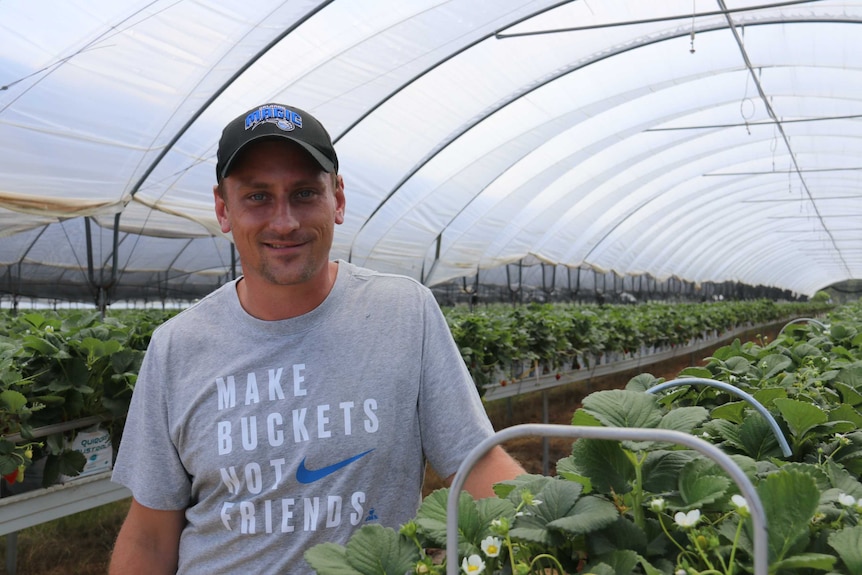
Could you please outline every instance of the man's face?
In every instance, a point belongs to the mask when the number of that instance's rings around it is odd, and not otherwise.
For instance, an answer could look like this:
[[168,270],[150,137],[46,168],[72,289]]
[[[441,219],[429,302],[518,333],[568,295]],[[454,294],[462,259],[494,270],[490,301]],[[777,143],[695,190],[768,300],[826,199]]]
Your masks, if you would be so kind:
[[286,140],[265,140],[251,145],[243,151],[222,183],[221,194],[216,187],[214,192],[216,214],[224,233],[231,232],[242,262],[243,273],[247,280],[277,285],[297,285],[320,278],[327,266],[334,233],[334,225],[343,223],[345,203],[342,177],[324,172],[312,157],[297,144]]

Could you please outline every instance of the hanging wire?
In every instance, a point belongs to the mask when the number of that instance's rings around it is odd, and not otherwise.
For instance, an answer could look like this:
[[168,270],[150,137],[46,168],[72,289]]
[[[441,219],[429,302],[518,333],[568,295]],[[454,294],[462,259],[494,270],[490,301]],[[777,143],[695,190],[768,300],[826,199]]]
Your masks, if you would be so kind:
[[[760,81],[759,75],[755,76],[754,69],[744,43],[744,27],[742,27],[742,38],[736,30],[733,20],[728,13],[727,18],[729,29],[734,36],[742,57],[763,103],[766,109],[766,114],[774,121],[788,152],[792,170],[798,177],[803,197],[807,197],[810,202],[812,210],[824,231],[827,235],[848,277],[854,275],[850,271],[850,266],[843,256],[834,236],[827,225],[806,181],[802,174],[802,170],[793,148],[783,126],[783,122],[774,111],[771,101],[767,96]],[[723,11],[727,8],[725,0],[717,0]]]
[[[748,135],[751,135],[749,120],[754,116],[755,110],[755,104],[748,94],[749,87],[750,75],[746,73],[745,89],[743,98],[740,103],[740,114],[743,120]],[[745,27],[741,25],[741,37],[742,47],[744,50]],[[751,104],[751,111],[747,116],[745,110],[745,104],[747,103]]]
[[777,124],[773,124],[773,135],[772,139],[770,143],[770,151],[772,155],[771,159],[772,171],[775,172],[776,170],[776,163],[775,163],[778,144]]
[[694,41],[695,39],[695,28],[696,6],[696,0],[692,0],[692,15],[690,37],[690,53],[693,54],[695,53]]

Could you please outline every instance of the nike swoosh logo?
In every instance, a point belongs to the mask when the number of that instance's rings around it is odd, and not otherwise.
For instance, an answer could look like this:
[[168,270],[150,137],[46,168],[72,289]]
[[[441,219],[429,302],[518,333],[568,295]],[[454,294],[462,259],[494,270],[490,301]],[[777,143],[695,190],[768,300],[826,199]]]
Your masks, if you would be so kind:
[[312,483],[324,478],[356,461],[374,450],[374,448],[336,463],[316,470],[308,470],[305,465],[306,457],[302,460],[296,472],[296,480],[301,483],[306,484]]

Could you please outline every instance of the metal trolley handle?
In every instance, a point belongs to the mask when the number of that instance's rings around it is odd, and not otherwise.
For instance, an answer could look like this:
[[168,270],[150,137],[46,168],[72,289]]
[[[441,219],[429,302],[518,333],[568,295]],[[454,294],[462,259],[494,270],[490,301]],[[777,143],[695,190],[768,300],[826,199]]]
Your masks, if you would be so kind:
[[598,439],[609,440],[655,441],[679,444],[695,450],[717,462],[733,479],[746,499],[752,516],[754,552],[754,575],[767,575],[768,569],[766,518],[762,503],[753,485],[741,469],[727,454],[708,442],[689,434],[673,430],[638,428],[612,428],[547,424],[522,424],[503,429],[482,442],[471,451],[459,467],[450,488],[447,504],[447,575],[458,575],[458,506],[459,496],[466,478],[473,467],[492,447],[513,439],[535,436]]

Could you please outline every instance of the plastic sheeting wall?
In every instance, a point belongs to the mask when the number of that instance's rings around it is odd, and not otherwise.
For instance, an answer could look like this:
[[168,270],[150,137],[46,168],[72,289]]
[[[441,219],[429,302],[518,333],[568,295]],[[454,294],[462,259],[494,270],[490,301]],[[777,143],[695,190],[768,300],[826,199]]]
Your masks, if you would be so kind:
[[242,111],[269,100],[293,104],[316,114],[334,135],[346,184],[348,220],[337,229],[333,256],[385,271],[405,272],[430,286],[522,260],[695,282],[740,282],[808,294],[836,282],[862,276],[860,174],[862,151],[862,1],[676,1],[369,0],[220,2],[216,1],[8,0],[0,4],[0,292],[74,299],[166,298],[201,295],[242,270],[226,239],[220,235],[212,210],[215,147],[223,124]]

